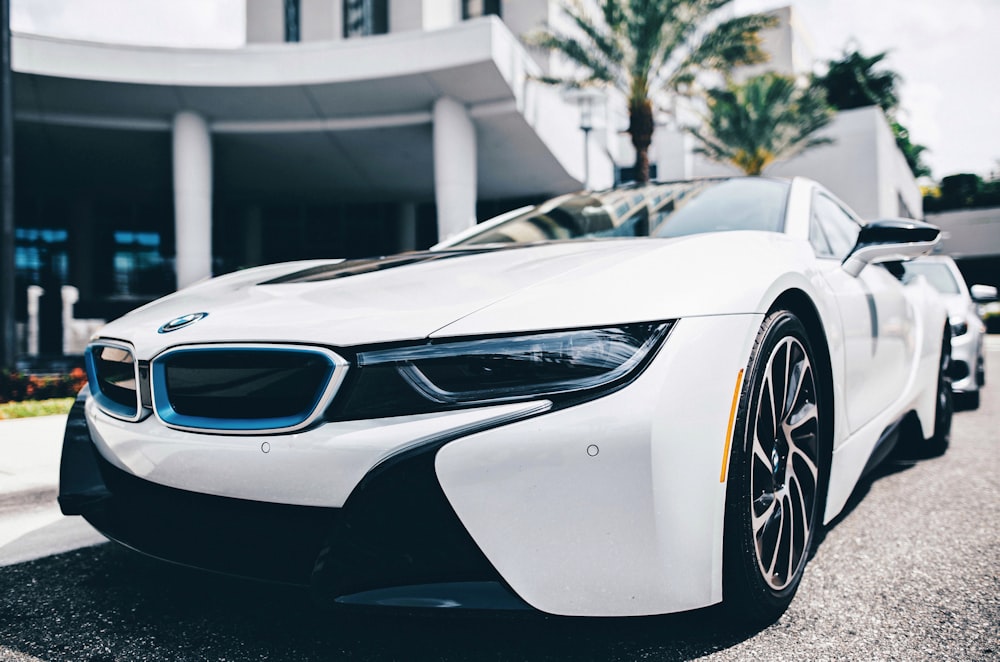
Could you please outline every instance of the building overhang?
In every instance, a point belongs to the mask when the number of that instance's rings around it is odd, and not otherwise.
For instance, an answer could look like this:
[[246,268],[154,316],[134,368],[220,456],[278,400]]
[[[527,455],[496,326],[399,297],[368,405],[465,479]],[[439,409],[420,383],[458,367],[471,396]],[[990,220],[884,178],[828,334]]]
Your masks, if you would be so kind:
[[215,145],[216,181],[219,190],[231,196],[285,194],[336,196],[344,200],[433,200],[432,109],[437,98],[451,97],[466,107],[477,129],[478,196],[484,199],[541,195],[576,188],[582,177],[576,111],[553,90],[537,82],[537,65],[504,24],[495,18],[483,18],[432,32],[417,31],[330,42],[253,45],[237,49],[179,49],[82,42],[16,34],[12,43],[16,121],[28,128],[25,141],[50,129],[85,143],[92,134],[100,144],[123,141],[109,150],[126,153],[135,133],[169,132],[175,113],[194,110],[208,121]]

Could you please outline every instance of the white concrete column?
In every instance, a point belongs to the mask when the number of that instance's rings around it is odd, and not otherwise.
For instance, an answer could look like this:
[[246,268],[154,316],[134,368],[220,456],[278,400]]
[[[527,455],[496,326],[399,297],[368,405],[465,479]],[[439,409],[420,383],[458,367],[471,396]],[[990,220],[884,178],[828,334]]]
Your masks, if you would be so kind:
[[212,149],[210,131],[204,118],[194,112],[181,111],[173,119],[173,171],[176,245],[176,273],[178,290],[212,275]]
[[476,224],[477,176],[477,149],[475,127],[465,107],[454,99],[443,97],[436,101],[433,110],[433,147],[435,191],[437,209],[438,241],[444,240]]
[[40,299],[46,290],[37,285],[31,285],[27,287],[27,352],[29,356],[36,357],[39,355],[40,343]]
[[460,23],[462,19],[461,0],[422,0],[422,30],[432,30],[446,28]]
[[62,312],[62,329],[63,331],[62,354],[67,355],[75,353],[75,344],[74,306],[79,300],[79,292],[78,288],[68,285],[61,286]]

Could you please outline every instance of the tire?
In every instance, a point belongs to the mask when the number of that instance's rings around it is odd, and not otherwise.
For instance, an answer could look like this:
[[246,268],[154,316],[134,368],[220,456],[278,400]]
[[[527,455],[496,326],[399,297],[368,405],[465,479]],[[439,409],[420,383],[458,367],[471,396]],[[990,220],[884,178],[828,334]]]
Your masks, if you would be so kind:
[[938,371],[934,429],[931,437],[925,440],[924,446],[927,452],[933,456],[944,454],[949,444],[952,421],[955,406],[950,377],[948,376],[951,359],[951,343],[950,334],[946,331],[943,335]]
[[[773,622],[786,610],[798,587],[821,524],[821,509],[826,482],[826,463],[822,439],[823,403],[819,368],[804,325],[794,313],[784,310],[769,314],[758,333],[744,381],[730,459],[724,537],[723,597],[724,609],[742,624],[760,626]],[[786,393],[780,402],[774,403],[774,392]]]

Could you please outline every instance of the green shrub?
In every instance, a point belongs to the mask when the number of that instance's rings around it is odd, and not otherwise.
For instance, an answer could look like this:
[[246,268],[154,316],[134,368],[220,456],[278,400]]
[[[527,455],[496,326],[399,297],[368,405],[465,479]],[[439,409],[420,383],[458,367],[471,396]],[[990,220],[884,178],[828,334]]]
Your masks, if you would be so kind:
[[33,375],[14,372],[0,371],[0,403],[59,398],[74,397],[86,383],[86,373],[80,368],[75,368],[67,375]]
[[69,397],[56,399],[21,401],[23,402],[9,402],[0,404],[0,420],[55,415],[67,414],[74,403],[74,398]]

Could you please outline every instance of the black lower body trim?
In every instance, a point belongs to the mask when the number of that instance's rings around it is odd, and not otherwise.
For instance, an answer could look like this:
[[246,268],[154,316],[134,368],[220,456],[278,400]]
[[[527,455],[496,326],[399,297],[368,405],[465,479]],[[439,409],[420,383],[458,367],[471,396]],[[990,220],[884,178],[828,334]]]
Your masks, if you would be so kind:
[[[449,601],[468,608],[529,608],[507,586],[462,525],[441,489],[433,469],[437,446],[405,455],[372,471],[354,491],[342,509],[268,503],[209,495],[163,486],[137,477],[112,465],[98,453],[90,437],[81,400],[71,412],[64,441],[59,500],[65,514],[80,514],[105,536],[145,554],[179,564],[234,575],[310,586],[314,596],[323,603],[437,606]],[[427,586],[434,598],[407,602],[406,596],[427,598]]]

